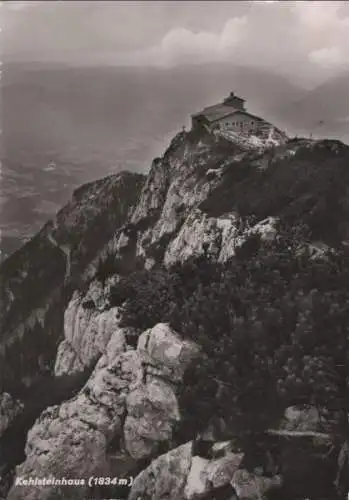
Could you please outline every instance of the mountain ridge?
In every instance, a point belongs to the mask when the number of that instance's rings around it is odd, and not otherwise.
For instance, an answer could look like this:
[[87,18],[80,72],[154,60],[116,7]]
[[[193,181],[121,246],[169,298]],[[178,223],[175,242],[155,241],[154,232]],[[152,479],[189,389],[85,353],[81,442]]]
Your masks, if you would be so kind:
[[[181,420],[175,387],[182,385],[186,369],[197,354],[197,345],[157,319],[170,314],[178,323],[190,313],[193,300],[200,298],[207,279],[219,281],[223,268],[239,259],[239,248],[248,255],[237,272],[243,273],[248,262],[258,270],[255,254],[256,237],[264,241],[267,250],[280,232],[279,219],[286,228],[295,228],[293,245],[317,246],[315,260],[322,255],[320,243],[333,252],[346,253],[344,242],[348,242],[349,178],[349,147],[339,141],[327,140],[290,139],[276,147],[245,149],[243,141],[232,141],[215,134],[182,131],[175,135],[162,156],[154,159],[146,179],[139,174],[123,173],[88,184],[76,190],[70,203],[25,246],[0,265],[4,300],[1,346],[3,359],[0,379],[2,391],[15,395],[21,389],[40,386],[44,379],[41,357],[52,375],[74,375],[88,369],[98,359],[89,381],[78,393],[61,405],[48,408],[38,417],[28,436],[25,461],[20,465],[21,474],[36,474],[39,455],[43,472],[59,471],[61,454],[70,449],[71,457],[66,466],[69,473],[76,472],[93,442],[95,459],[82,468],[87,475],[105,465],[107,444],[120,438],[126,442],[116,447],[126,457],[130,455],[134,460],[150,460],[156,469],[156,458],[170,448],[176,426]],[[37,500],[39,494],[35,489],[12,486],[8,500],[27,498]],[[233,297],[239,314],[234,320],[234,330],[239,331],[245,307],[241,297]],[[59,246],[69,245],[72,257],[71,276],[66,276],[66,263]],[[148,491],[150,484],[142,482],[153,469],[144,469],[134,491]],[[187,445],[180,449],[174,448],[189,466],[193,459]],[[126,317],[139,325],[121,325],[122,305],[126,302]],[[191,300],[190,287],[195,285],[198,275],[204,280]],[[59,245],[52,249],[46,240],[49,233]],[[49,498],[56,490],[52,487],[39,492]],[[143,292],[156,294],[150,302],[144,302]],[[181,314],[171,307],[171,301],[179,301]],[[274,256],[272,250],[266,251],[265,264]],[[71,494],[84,498],[87,493],[82,489]],[[46,439],[51,443],[49,450],[41,448]],[[12,362],[19,352],[21,363],[16,365]],[[196,271],[190,266],[193,259],[198,259]],[[217,301],[211,305],[213,315],[219,305]],[[135,272],[136,283],[126,283]],[[50,433],[53,428],[60,429],[58,437]],[[225,274],[234,282],[234,270]],[[217,353],[225,347],[217,340]],[[186,395],[194,404],[199,398]],[[36,293],[28,304],[35,283]],[[223,288],[215,285],[214,289],[220,294]],[[192,331],[194,325],[187,323],[187,330]],[[184,430],[184,440],[188,441],[188,431]],[[46,308],[51,298],[55,305]],[[308,232],[302,233],[302,226],[307,226]],[[276,321],[271,311],[269,321]],[[237,459],[234,451],[234,472]],[[80,438],[75,442],[75,430]]]

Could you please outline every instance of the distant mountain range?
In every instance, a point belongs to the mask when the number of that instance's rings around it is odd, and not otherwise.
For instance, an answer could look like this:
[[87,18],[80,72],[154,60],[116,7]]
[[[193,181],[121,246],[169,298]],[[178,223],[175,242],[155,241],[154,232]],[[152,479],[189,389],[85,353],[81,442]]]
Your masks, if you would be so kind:
[[345,142],[349,143],[349,70],[339,76],[332,79],[310,91],[306,92],[301,98],[288,103],[280,110],[279,119],[300,133],[307,133],[312,132],[315,136],[337,138]]
[[284,77],[262,69],[218,64],[177,67],[165,70],[150,68],[104,67],[84,67],[53,66],[40,64],[30,65],[8,64],[3,68],[2,91],[3,152],[11,161],[15,158],[26,164],[41,157],[50,158],[58,151],[60,158],[81,163],[97,162],[101,168],[116,168],[121,162],[129,168],[143,170],[148,167],[147,163],[154,155],[154,144],[160,150],[171,135],[184,124],[189,124],[190,114],[202,107],[216,102],[232,90],[246,98],[248,110],[280,123],[286,128],[312,128],[317,121],[322,120],[327,123],[332,135],[341,134],[349,114],[349,72],[309,91],[296,86]]
[[[311,91],[298,87],[286,78],[265,69],[218,64],[177,67],[165,70],[150,68],[109,67],[71,67],[62,65],[6,63],[2,68],[2,170],[0,208],[1,212],[2,248],[7,253],[12,251],[31,235],[67,201],[75,187],[85,182],[125,169],[136,172],[148,171],[152,158],[159,155],[170,138],[184,125],[189,126],[191,113],[220,100],[232,90],[246,99],[247,109],[273,122],[290,134],[305,134],[321,132],[325,135],[349,141],[348,127],[349,97],[348,73]],[[316,129],[315,124],[321,120],[323,124]]]

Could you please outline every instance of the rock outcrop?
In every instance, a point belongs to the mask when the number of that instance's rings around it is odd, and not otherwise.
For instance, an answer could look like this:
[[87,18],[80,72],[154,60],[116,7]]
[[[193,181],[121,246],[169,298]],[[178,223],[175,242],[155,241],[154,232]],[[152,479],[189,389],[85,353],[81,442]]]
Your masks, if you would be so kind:
[[[1,297],[0,324],[0,393],[22,384],[29,385],[41,375],[41,369],[37,360],[42,355],[51,363],[56,355],[57,341],[63,338],[63,315],[72,291],[77,288],[83,289],[85,285],[84,280],[90,280],[89,276],[84,276],[85,271],[128,220],[137,201],[145,178],[141,175],[124,172],[84,185],[75,191],[72,199],[57,215],[54,221],[50,221],[31,240],[2,263],[0,269]],[[60,250],[62,246],[70,248],[70,277],[65,281],[66,265],[65,254]],[[23,352],[20,363],[12,360],[18,357],[18,348]],[[52,246],[51,237],[58,245]]]
[[[137,349],[128,349],[121,328],[115,329],[88,382],[77,396],[59,406],[52,407],[44,411],[28,434],[25,462],[17,468],[16,477],[45,477],[49,476],[62,477],[74,477],[80,469],[79,477],[83,479],[99,473],[108,474],[107,445],[117,437],[124,440],[125,450],[118,449],[124,454],[126,461],[128,455],[137,460],[156,455],[161,444],[169,445],[175,424],[181,419],[175,388],[181,382],[184,371],[193,357],[198,355],[197,345],[183,340],[165,324],[158,324],[154,328],[143,333],[140,337]],[[40,497],[37,489],[18,485],[10,491],[9,500],[23,498],[24,492],[28,499],[49,498],[53,488],[45,487],[46,497]],[[75,498],[83,498],[87,490],[81,487]],[[93,460],[86,461],[86,456],[93,452]],[[69,454],[69,458],[63,462],[64,453]],[[90,336],[88,328],[84,331]],[[83,334],[79,341],[84,341]]]
[[319,411],[315,406],[309,405],[304,405],[303,407],[295,406],[290,406],[285,410],[284,417],[280,423],[279,429],[287,431],[304,432],[319,432],[317,433],[324,432],[324,430],[321,418]]
[[164,156],[153,164],[144,188],[141,193],[138,205],[131,219],[131,224],[143,230],[138,234],[137,247],[137,254],[145,259],[148,267],[162,259],[167,245],[179,229],[191,210],[207,197],[211,185],[216,184],[215,180],[210,181],[203,175],[197,176],[201,168],[205,172],[208,160],[215,161],[215,154],[222,162],[222,156],[210,149],[208,143],[201,148],[197,148],[197,144],[189,142],[187,133],[183,132],[177,135],[172,141]]
[[125,337],[119,327],[120,313],[117,308],[108,308],[104,311],[105,303],[104,287],[98,287],[98,283],[93,282],[87,294],[82,298],[77,292],[69,303],[64,315],[64,335],[65,339],[61,343],[58,348],[55,366],[55,373],[57,376],[70,374],[81,371],[86,367],[91,365],[93,361],[106,353],[112,356],[125,351]]
[[277,233],[276,227],[277,219],[269,217],[251,227],[246,228],[242,231],[239,227],[239,219],[238,217],[228,213],[216,218],[210,217],[198,208],[191,211],[175,238],[171,241],[166,250],[164,258],[164,264],[169,265],[179,262],[183,262],[189,258],[203,255],[205,245],[209,254],[219,262],[225,262],[235,255],[236,248],[241,246],[251,234],[259,234],[263,240],[273,239]]
[[192,457],[192,442],[189,442],[155,459],[150,466],[137,476],[132,487],[129,499],[134,500],[140,497],[155,500],[160,500],[166,498],[169,500],[186,500],[193,499],[208,492],[214,487],[229,483],[234,473],[237,469],[242,458],[241,454],[229,453],[222,458],[210,461],[196,456]]
[[[234,255],[236,246],[243,243],[248,235],[259,232],[266,240],[274,237],[279,216],[285,215],[295,222],[300,212],[303,219],[313,224],[317,213],[321,211],[315,192],[322,187],[330,173],[330,165],[343,175],[349,150],[343,145],[328,144],[324,141],[298,140],[284,140],[270,150],[255,148],[251,151],[236,142],[232,142],[221,137],[208,135],[194,139],[191,133],[182,132],[176,136],[163,156],[154,161],[129,225],[136,231],[136,255],[143,259],[146,267],[151,268],[154,264],[164,261],[168,265],[202,253],[204,243],[213,256],[223,262]],[[306,183],[298,193],[299,168],[303,173],[306,167],[310,178],[316,178],[313,194],[309,195]],[[342,223],[340,229],[336,220],[337,238],[344,240],[349,234]],[[253,215],[253,223],[243,229],[240,225],[240,217]],[[329,233],[333,233],[334,227],[327,226],[319,240],[328,239]],[[116,239],[115,249],[125,236],[122,232]],[[323,168],[312,162],[312,157],[322,164]],[[347,194],[337,192],[340,199],[346,198]],[[307,212],[307,204],[312,205],[313,209]],[[344,211],[339,219],[345,221]]]
[[241,500],[260,500],[267,492],[281,487],[281,477],[275,476],[270,478],[256,475],[239,468],[243,457],[242,453],[228,451],[220,458],[207,459],[192,455],[192,442],[189,442],[153,460],[150,466],[138,475],[134,481],[129,498],[129,500],[145,499],[160,500],[166,498],[170,500],[188,500],[212,498],[216,498],[213,494],[222,487],[231,485],[231,499],[235,488]]
[[184,341],[165,324],[158,324],[153,328],[143,333],[139,339],[137,350],[143,369],[143,385],[129,394],[126,402],[127,406],[127,416],[125,421],[124,432],[126,448],[132,457],[139,459],[153,455],[162,444],[168,444],[171,440],[174,428],[181,418],[176,392],[176,388],[182,382],[184,373],[189,364],[199,353],[197,346],[191,342]]
[[281,489],[282,481],[280,476],[268,477],[264,477],[250,472],[244,469],[239,469],[234,474],[232,478],[231,483],[237,493],[239,500],[259,500],[265,497],[266,494],[273,490]]
[[187,477],[190,470],[192,457],[191,452],[191,443],[188,443],[168,452],[168,454],[162,455],[152,462],[152,464],[139,475],[135,480],[130,493],[129,500],[136,500],[140,497],[156,500],[163,498],[175,499],[179,499],[183,498]]
[[176,384],[181,383],[185,370],[194,357],[199,355],[199,350],[196,344],[187,340],[184,340],[166,324],[161,323],[144,332],[139,339],[137,349],[140,354],[143,364],[145,367],[147,378],[156,378],[161,379],[170,384]]
[[[16,477],[39,477],[74,478],[78,477],[87,481],[91,475],[108,475],[108,469],[106,457],[107,444],[115,434],[121,434],[123,417],[125,410],[125,401],[127,394],[139,384],[141,373],[139,359],[135,351],[129,351],[121,354],[115,358],[111,364],[102,369],[96,369],[89,381],[80,393],[76,397],[60,406],[52,407],[44,411],[28,434],[26,449],[26,461],[16,469]],[[55,487],[47,487],[43,490],[27,486],[15,485],[9,493],[9,500],[20,499],[25,497],[29,500],[50,498]],[[85,498],[86,492],[86,487],[75,488],[75,498]]]

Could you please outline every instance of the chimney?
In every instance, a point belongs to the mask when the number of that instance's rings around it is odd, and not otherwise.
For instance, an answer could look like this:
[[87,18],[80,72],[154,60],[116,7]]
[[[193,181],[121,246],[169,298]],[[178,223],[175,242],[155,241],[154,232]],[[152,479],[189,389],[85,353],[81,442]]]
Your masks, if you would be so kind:
[[234,107],[237,109],[244,110],[244,99],[243,99],[239,97],[232,91],[223,101],[226,105]]

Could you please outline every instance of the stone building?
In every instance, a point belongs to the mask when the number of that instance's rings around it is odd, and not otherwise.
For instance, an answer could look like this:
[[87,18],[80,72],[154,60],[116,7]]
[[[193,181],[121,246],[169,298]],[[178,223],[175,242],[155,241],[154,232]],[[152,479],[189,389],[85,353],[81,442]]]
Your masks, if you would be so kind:
[[245,106],[245,100],[231,92],[228,97],[223,100],[223,102],[205,108],[201,111],[192,115],[192,130],[197,130],[204,129],[210,132],[217,130],[225,130],[237,133],[243,135],[249,135],[254,134],[258,136],[263,136],[267,137],[271,129],[277,131],[274,126],[263,119],[246,111]]

